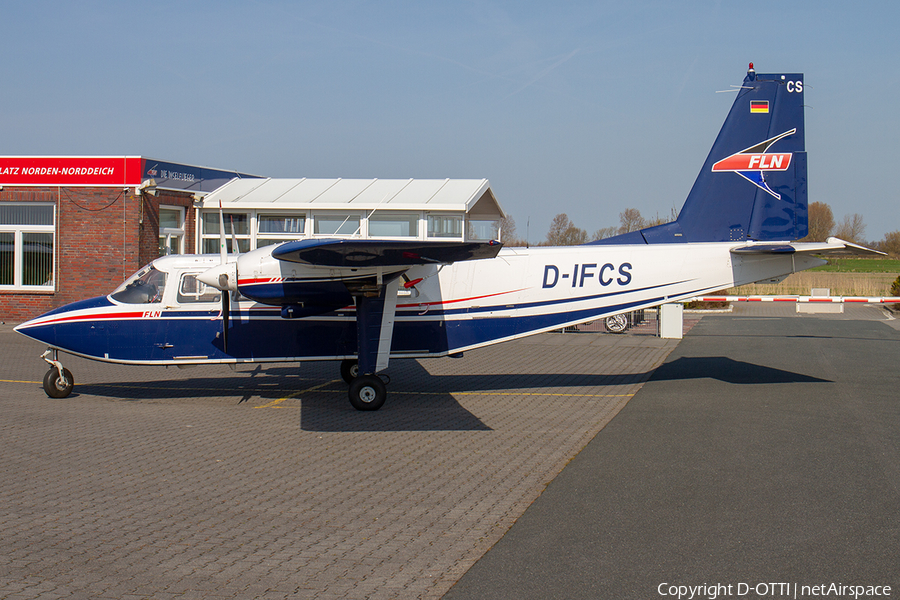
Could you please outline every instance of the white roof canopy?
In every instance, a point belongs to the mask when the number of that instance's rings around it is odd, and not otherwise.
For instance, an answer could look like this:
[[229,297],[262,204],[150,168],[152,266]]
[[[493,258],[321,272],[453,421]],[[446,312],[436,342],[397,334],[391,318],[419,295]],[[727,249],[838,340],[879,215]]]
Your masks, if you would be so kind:
[[307,209],[404,210],[454,212],[464,212],[479,219],[496,219],[506,216],[492,191],[488,180],[452,179],[436,180],[418,179],[286,179],[266,178],[262,179],[234,179],[201,199],[197,206],[206,209],[217,209],[220,203],[225,210],[246,209],[298,210]]

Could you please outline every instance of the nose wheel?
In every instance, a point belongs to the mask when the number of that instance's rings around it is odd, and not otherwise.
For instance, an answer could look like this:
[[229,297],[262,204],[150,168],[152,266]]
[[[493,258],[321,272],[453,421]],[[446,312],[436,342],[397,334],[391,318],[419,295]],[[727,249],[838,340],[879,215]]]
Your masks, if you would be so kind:
[[47,395],[52,398],[64,398],[70,395],[74,385],[74,379],[71,372],[62,366],[58,359],[58,350],[50,348],[41,356],[50,366],[50,368],[43,378],[43,387]]
[[74,386],[74,379],[71,373],[68,369],[64,368],[61,371],[55,367],[51,367],[45,375],[43,381],[43,387],[47,395],[52,398],[64,398],[69,396]]

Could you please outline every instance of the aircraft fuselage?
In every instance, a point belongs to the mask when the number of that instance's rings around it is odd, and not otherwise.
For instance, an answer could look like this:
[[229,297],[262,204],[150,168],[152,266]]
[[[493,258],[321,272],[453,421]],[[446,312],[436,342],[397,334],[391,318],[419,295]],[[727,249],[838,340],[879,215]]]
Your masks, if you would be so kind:
[[[679,244],[516,248],[503,249],[496,258],[439,265],[411,266],[405,276],[415,284],[399,291],[390,354],[391,358],[443,356],[629,311],[675,301],[753,281],[771,278],[818,264],[816,258],[767,255],[745,258],[728,252],[736,243]],[[17,331],[61,350],[96,360],[128,364],[195,364],[353,359],[357,352],[356,309],[351,302],[318,315],[283,319],[282,305],[269,305],[245,298],[231,304],[227,348],[223,345],[220,292],[195,281],[198,275],[220,263],[218,254],[162,257],[150,265],[166,281],[153,296],[122,292],[127,286],[110,295],[71,304],[19,326]],[[275,261],[268,264],[262,259],[259,272],[239,285],[240,292],[265,299],[265,286],[283,286],[300,281],[329,279],[340,287],[331,269]],[[270,254],[270,247],[240,256],[242,264]],[[339,289],[332,299],[341,300]],[[364,268],[354,277],[368,274]]]

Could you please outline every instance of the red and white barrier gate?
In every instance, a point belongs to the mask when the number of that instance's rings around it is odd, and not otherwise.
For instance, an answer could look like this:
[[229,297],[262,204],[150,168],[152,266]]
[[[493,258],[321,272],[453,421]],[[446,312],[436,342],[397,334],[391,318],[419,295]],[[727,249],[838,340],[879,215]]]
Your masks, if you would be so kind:
[[871,304],[900,303],[900,297],[853,297],[831,296],[775,296],[750,295],[746,296],[705,296],[693,298],[687,301],[716,302],[780,302],[803,303],[852,303]]

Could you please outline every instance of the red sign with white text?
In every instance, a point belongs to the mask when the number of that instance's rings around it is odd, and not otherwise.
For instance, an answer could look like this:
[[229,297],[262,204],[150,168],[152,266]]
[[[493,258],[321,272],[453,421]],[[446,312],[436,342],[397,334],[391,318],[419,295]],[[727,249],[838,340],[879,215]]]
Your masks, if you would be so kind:
[[0,158],[0,185],[43,186],[137,186],[141,184],[142,172],[142,157],[117,156],[113,157],[40,157],[6,156]]

